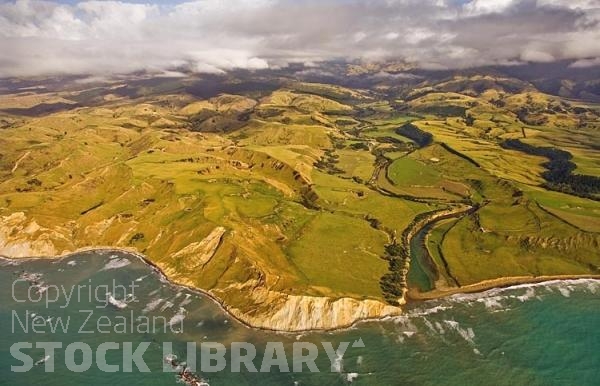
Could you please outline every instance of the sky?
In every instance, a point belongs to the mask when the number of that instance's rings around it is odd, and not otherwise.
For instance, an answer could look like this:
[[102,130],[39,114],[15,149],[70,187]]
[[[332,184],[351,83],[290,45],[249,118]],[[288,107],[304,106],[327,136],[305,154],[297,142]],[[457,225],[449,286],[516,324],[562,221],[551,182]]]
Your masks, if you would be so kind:
[[279,68],[293,62],[302,62],[309,65],[328,60],[403,61],[427,69],[464,68],[486,65],[510,65],[527,62],[549,62],[572,58],[576,67],[600,65],[600,0],[263,0],[113,1],[36,0],[0,0],[0,77],[60,74],[122,74],[141,70],[172,74],[176,70],[217,73],[236,68],[252,69]]

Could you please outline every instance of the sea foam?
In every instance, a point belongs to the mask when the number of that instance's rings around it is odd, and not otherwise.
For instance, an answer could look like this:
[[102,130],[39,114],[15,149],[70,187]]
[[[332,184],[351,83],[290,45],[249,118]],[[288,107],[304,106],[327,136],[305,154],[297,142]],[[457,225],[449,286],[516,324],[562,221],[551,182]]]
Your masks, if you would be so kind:
[[118,269],[129,265],[132,264],[130,260],[126,258],[110,258],[112,259],[108,262],[106,264],[101,270],[102,271],[114,269]]

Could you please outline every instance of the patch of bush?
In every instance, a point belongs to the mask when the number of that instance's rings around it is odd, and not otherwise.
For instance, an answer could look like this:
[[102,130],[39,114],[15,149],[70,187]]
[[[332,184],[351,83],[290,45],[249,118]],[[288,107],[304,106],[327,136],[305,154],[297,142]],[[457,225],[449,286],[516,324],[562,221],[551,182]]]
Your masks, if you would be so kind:
[[416,143],[420,147],[424,147],[429,145],[433,142],[433,138],[432,134],[424,131],[420,129],[412,123],[407,123],[400,127],[395,130],[396,133],[410,139]]
[[130,239],[129,243],[130,245],[136,242],[143,240],[145,237],[146,236],[142,233],[138,232],[139,233],[134,234]]
[[547,170],[542,173],[542,177],[546,180],[545,187],[549,189],[586,198],[594,199],[598,199],[597,194],[600,194],[600,177],[573,173],[576,168],[576,164],[571,161],[573,155],[566,151],[552,147],[539,147],[524,143],[517,139],[509,139],[501,143],[502,148],[520,151],[529,154],[548,158],[549,162],[542,164]]

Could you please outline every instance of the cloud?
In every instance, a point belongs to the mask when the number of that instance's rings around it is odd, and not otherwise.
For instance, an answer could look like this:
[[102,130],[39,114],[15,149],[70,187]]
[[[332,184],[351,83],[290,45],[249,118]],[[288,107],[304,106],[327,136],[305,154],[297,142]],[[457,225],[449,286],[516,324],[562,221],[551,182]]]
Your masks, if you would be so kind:
[[533,49],[531,50],[526,50],[522,52],[521,57],[523,61],[533,62],[546,63],[552,62],[556,60],[554,56],[546,52],[538,50]]
[[66,4],[55,1],[19,0],[0,4],[0,76],[25,76],[62,73],[84,73],[99,75],[145,70],[161,73],[173,70],[220,72],[235,68],[261,69],[301,61],[309,63],[332,59],[403,60],[425,68],[460,68],[483,65],[513,63],[520,60],[538,62],[568,59],[592,62],[600,58],[600,6],[597,0],[387,0],[227,0],[201,0],[167,4],[134,3],[118,1],[88,1]]
[[494,13],[499,13],[504,11],[508,8],[513,4],[513,0],[474,0],[465,4],[464,8],[467,13],[471,15],[476,15]]
[[576,68],[586,68],[596,66],[600,66],[600,58],[596,58],[594,59],[581,59],[571,64],[571,67]]

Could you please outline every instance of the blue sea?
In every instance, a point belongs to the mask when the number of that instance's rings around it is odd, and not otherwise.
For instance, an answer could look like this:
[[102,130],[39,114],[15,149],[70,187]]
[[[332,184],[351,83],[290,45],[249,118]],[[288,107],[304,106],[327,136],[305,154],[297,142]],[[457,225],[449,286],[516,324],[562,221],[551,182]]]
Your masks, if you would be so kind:
[[[149,266],[135,256],[113,251],[79,253],[59,260],[0,261],[0,385],[176,385],[182,383],[165,360],[165,354],[177,355],[178,360],[191,362],[187,349],[188,342],[195,342],[197,349],[197,375],[211,385],[507,385],[574,385],[600,385],[600,282],[591,280],[558,281],[493,290],[478,294],[458,295],[439,300],[413,303],[405,306],[405,315],[385,320],[361,323],[352,328],[340,331],[285,334],[247,328],[227,314],[213,300],[202,294],[167,283]],[[231,371],[231,342],[251,342],[257,351],[254,363],[259,371],[270,341],[282,345],[290,370],[294,365],[292,357],[294,343],[303,342],[314,343],[318,349],[316,364],[319,372],[311,372],[305,365],[302,372],[287,372],[274,365],[269,372]],[[95,359],[87,371],[73,372],[67,368],[66,360],[74,356],[74,364],[83,363],[83,352],[66,355],[66,346],[75,342],[86,343],[95,355],[100,344],[113,341],[119,348],[106,351],[106,364],[120,367],[117,372],[103,372]],[[200,361],[206,347],[214,343],[222,344],[226,349],[224,371],[202,372]],[[133,351],[144,342],[148,345],[142,357],[150,372],[141,372],[135,364],[130,372],[124,371],[124,346],[130,342]],[[20,342],[32,345],[19,351],[38,364],[25,372],[15,372],[10,368],[25,363],[11,354],[11,346]],[[336,354],[332,362],[323,347],[324,342],[336,348],[348,341],[348,347],[343,356]],[[57,342],[63,344],[48,359],[43,348],[35,348],[39,342]],[[66,290],[77,289],[69,300],[52,290],[60,286]],[[54,363],[53,372],[48,372],[47,365]],[[34,332],[33,319],[39,324]]]

